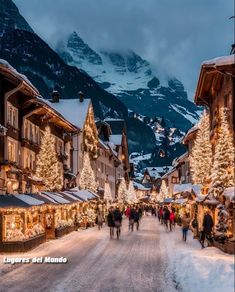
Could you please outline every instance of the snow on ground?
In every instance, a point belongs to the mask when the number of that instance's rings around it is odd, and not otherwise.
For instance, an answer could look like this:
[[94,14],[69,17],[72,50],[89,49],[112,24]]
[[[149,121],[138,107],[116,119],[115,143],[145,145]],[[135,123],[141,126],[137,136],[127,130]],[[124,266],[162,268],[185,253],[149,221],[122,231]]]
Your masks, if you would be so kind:
[[[182,242],[180,228],[176,228],[172,233],[165,231],[164,227],[159,224],[156,217],[146,216],[141,222],[139,231],[128,232],[128,221],[124,220],[120,240],[109,240],[109,231],[106,227],[99,231],[95,228],[71,233],[59,239],[46,242],[35,249],[27,253],[0,255],[0,291],[8,292],[35,291],[64,291],[68,292],[79,291],[89,292],[130,291],[141,292],[145,291],[170,292],[177,291],[198,292],[218,291],[233,292],[234,279],[233,256],[225,254],[214,248],[207,248],[202,251],[199,244],[190,233],[188,243]],[[69,260],[67,264],[18,264],[12,265],[2,263],[5,256],[10,257],[27,257],[31,259],[35,257],[65,257]]]
[[177,227],[173,232],[166,232],[163,226],[161,226],[160,236],[161,248],[164,249],[167,255],[168,268],[168,272],[173,278],[177,288],[179,291],[192,292],[206,292],[210,291],[217,292],[223,291],[230,292],[234,292],[234,256],[226,254],[214,247],[209,247],[202,249],[198,240],[194,239],[191,230],[188,234],[188,240],[186,243],[182,241],[181,227]]

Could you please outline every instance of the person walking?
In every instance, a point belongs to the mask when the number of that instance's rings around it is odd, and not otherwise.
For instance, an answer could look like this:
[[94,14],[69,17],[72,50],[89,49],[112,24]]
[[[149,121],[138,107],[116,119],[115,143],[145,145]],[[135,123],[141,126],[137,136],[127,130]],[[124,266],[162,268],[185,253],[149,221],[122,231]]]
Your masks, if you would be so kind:
[[163,210],[162,206],[161,206],[158,213],[159,222],[162,224],[164,223],[162,223],[163,221]]
[[114,219],[113,208],[112,206],[109,210],[107,218],[107,222],[108,226],[110,229],[110,238],[112,239],[114,235],[114,230],[115,224]]
[[103,222],[103,216],[101,211],[99,210],[97,214],[97,218],[96,219],[98,227],[98,231],[99,230],[102,228]]
[[138,207],[136,207],[136,209],[134,211],[134,223],[136,223],[136,228],[138,231],[139,227],[139,221],[140,219]]
[[169,220],[170,226],[170,231],[172,231],[172,227],[175,226],[175,214],[173,208],[170,212]]
[[129,231],[130,229],[133,233],[134,228],[135,218],[135,210],[133,206],[131,206],[129,220]]
[[185,241],[186,243],[187,239],[187,233],[189,228],[190,222],[190,218],[188,213],[185,213],[182,217],[182,227],[183,241]]
[[167,206],[165,206],[163,212],[163,220],[166,227],[167,230],[168,228],[168,223],[170,219],[170,212]]
[[113,212],[115,227],[116,227],[116,231],[117,239],[119,239],[121,232],[122,216],[122,215],[118,207],[113,211],[115,212]]
[[208,246],[211,246],[213,244],[212,235],[212,231],[214,224],[212,217],[209,210],[207,210],[203,220],[203,227],[204,237],[203,234],[202,234],[200,242],[201,242],[202,248],[206,247],[204,246],[204,242],[206,238],[208,242]]

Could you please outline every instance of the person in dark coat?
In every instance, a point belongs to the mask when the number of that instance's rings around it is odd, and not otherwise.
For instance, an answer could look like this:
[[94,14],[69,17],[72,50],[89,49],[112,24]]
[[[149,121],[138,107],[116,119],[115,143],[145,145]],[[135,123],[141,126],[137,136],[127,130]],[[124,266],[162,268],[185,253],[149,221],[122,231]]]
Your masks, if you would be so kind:
[[130,214],[129,219],[129,230],[133,231],[134,229],[134,224],[135,220],[134,222],[135,218],[135,210],[133,206],[131,206]]
[[114,229],[115,225],[113,211],[114,211],[112,207],[109,209],[109,212],[107,218],[107,222],[108,226],[110,229],[110,238],[112,239],[114,235]]
[[170,212],[167,206],[165,206],[163,210],[163,220],[166,227],[168,230],[168,223],[170,219]]
[[117,239],[119,239],[121,231],[122,218],[122,214],[119,209],[118,206],[114,211],[113,213],[114,221],[116,229]]
[[138,231],[139,228],[139,223],[140,217],[138,207],[136,207],[136,209],[134,211],[134,223],[136,223],[136,227]]
[[214,224],[212,217],[209,210],[207,210],[203,220],[203,231],[204,235],[200,241],[203,248],[204,248],[204,243],[205,237],[210,245],[212,244],[212,231]]

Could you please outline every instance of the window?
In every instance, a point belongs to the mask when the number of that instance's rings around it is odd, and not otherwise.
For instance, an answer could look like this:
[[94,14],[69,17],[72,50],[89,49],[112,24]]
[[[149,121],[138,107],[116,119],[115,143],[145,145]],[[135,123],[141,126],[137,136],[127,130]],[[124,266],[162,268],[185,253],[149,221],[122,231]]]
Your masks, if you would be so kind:
[[18,160],[17,149],[18,149],[17,145],[18,145],[17,141],[8,138],[8,160],[12,162],[17,162]]
[[25,153],[24,151],[25,155],[24,166],[25,168],[29,168],[33,170],[35,170],[35,163],[36,157],[35,159],[35,154],[34,152],[29,150],[30,149],[25,149]]
[[55,139],[57,140],[57,152],[58,154],[63,153],[63,141],[59,139]]
[[7,105],[7,123],[13,127],[16,128],[18,128],[18,109],[12,105],[12,104],[8,102]]

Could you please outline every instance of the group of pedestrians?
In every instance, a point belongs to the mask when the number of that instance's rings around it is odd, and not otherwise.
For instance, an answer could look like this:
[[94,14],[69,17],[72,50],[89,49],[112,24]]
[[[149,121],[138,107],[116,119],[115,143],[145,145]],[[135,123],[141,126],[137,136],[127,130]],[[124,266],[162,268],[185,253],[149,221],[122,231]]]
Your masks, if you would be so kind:
[[134,226],[136,226],[136,230],[139,230],[140,221],[142,217],[142,209],[140,206],[136,205],[130,205],[124,210],[120,210],[119,207],[115,207],[115,208],[111,206],[108,211],[107,220],[107,224],[110,229],[110,236],[111,240],[115,235],[115,232],[118,240],[120,238],[121,230],[123,216],[124,214],[129,221],[129,229],[130,231],[134,231]]
[[122,218],[122,214],[119,208],[117,206],[116,208],[110,207],[109,211],[108,212],[107,220],[107,224],[110,229],[110,238],[112,239],[114,236],[114,231],[116,228],[116,233],[117,239],[119,239],[121,232]]
[[142,208],[137,206],[131,205],[132,206],[128,206],[125,212],[126,217],[129,219],[129,230],[134,231],[134,225],[136,225],[136,229],[138,230],[139,228],[140,220],[142,217]]
[[162,206],[158,208],[157,211],[158,218],[160,223],[165,226],[168,231],[168,228],[171,232],[175,224],[175,209],[172,207],[168,208],[167,206]]

